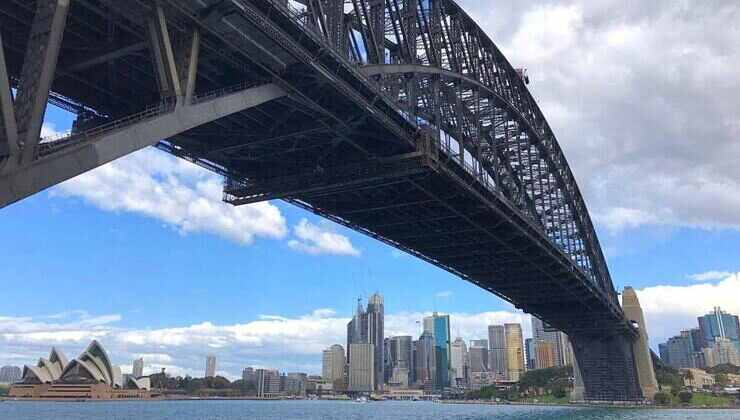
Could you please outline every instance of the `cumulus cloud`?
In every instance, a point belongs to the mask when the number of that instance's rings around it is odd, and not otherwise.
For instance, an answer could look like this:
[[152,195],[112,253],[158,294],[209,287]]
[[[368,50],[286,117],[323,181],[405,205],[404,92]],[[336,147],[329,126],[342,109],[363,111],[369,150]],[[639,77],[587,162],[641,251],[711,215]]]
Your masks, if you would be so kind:
[[158,219],[175,228],[183,234],[200,232],[214,234],[241,244],[251,244],[256,237],[279,239],[288,234],[285,219],[277,207],[267,202],[235,207],[222,202],[222,183],[219,177],[191,163],[173,157],[154,149],[146,149],[115,161],[60,184],[51,192],[54,196],[77,197],[106,211],[124,211],[140,214]]
[[636,1],[538,0],[492,4],[487,0],[460,0],[462,4],[492,37],[514,66],[528,67],[531,82],[529,86],[549,121],[573,169],[596,223],[614,233],[645,225],[668,225],[707,228],[740,228],[740,142],[740,80],[735,72],[740,65],[740,27],[736,23],[740,17],[740,4],[735,1]]
[[[231,378],[237,378],[242,369],[247,366],[278,368],[285,371],[321,372],[321,351],[333,344],[346,343],[346,327],[349,317],[338,316],[333,309],[319,308],[303,316],[289,317],[278,315],[263,315],[249,322],[225,325],[208,322],[176,327],[152,329],[124,328],[110,316],[90,316],[84,320],[78,315],[69,316],[66,323],[48,323],[48,317],[0,317],[0,363],[31,363],[39,357],[46,356],[51,345],[56,345],[70,357],[77,356],[90,339],[98,339],[103,343],[114,363],[123,365],[123,372],[129,372],[131,361],[140,357],[144,358],[147,372],[154,372],[164,368],[171,374],[202,376],[205,357],[209,354],[217,355],[219,371]],[[487,338],[487,325],[521,322],[526,336],[530,334],[529,316],[521,313],[499,311],[479,313],[450,313],[452,335],[468,339]],[[410,335],[416,338],[421,332],[421,320],[431,312],[399,312],[385,315],[385,336]],[[83,323],[88,319],[96,319],[97,323]]]
[[313,255],[335,255],[358,256],[362,253],[358,249],[354,247],[349,238],[341,234],[335,232],[329,222],[323,220],[320,225],[316,225],[309,222],[306,218],[302,218],[297,225],[294,226],[293,231],[294,238],[288,241],[288,246],[292,249],[301,252]]
[[710,312],[714,306],[719,306],[724,310],[735,314],[740,313],[740,272],[729,275],[719,282],[712,282],[682,286],[675,286],[661,285],[647,287],[636,291],[645,315],[652,346],[656,349],[658,343],[663,342],[669,337],[676,335],[683,329],[694,328],[698,326],[697,317]]

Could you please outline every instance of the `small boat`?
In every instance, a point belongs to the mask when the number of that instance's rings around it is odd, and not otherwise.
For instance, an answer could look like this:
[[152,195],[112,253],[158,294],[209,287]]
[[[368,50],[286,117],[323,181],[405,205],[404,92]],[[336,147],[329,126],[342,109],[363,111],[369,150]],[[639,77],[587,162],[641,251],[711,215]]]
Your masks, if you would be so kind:
[[360,403],[368,403],[369,401],[367,397],[363,396],[362,396],[355,399],[355,402]]

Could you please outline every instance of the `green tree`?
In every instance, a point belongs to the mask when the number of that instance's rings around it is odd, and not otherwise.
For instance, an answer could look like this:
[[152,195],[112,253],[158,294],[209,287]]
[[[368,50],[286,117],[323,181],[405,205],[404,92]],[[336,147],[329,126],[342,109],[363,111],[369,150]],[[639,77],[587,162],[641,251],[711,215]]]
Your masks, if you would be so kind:
[[665,392],[659,392],[655,394],[654,398],[655,404],[660,405],[666,405],[670,404],[671,400],[671,395]]
[[719,373],[715,375],[715,383],[723,387],[727,385],[728,385],[729,381],[728,377],[726,373]]
[[565,388],[563,387],[556,387],[553,391],[553,396],[556,398],[561,399],[566,397],[567,393]]
[[693,388],[694,386],[694,379],[695,379],[692,371],[690,370],[692,369],[687,369],[684,376],[685,378],[688,382],[690,387]]

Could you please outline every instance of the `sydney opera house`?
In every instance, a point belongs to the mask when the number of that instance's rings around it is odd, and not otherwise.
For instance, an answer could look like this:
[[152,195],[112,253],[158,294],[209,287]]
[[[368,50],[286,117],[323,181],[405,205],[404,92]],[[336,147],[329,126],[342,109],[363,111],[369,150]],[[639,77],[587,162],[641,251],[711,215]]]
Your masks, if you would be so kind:
[[134,399],[149,398],[149,391],[150,385],[148,377],[136,378],[128,377],[124,383],[120,368],[112,365],[104,348],[96,341],[92,341],[85,351],[76,359],[68,361],[64,354],[56,348],[52,348],[49,358],[41,358],[35,366],[24,366],[22,381],[12,385],[9,393],[10,397],[66,400],[71,399]]

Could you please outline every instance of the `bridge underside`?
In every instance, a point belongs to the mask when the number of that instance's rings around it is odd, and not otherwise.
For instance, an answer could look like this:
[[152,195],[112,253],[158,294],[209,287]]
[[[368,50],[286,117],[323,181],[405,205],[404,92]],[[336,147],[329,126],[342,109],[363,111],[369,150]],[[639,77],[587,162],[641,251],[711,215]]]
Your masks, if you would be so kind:
[[[497,295],[570,335],[589,399],[630,400],[641,399],[630,343],[637,335],[620,308],[596,236],[572,175],[549,127],[515,71],[485,35],[453,1],[301,0],[302,11],[287,10],[285,0],[130,0],[73,0],[67,9],[65,0],[11,0],[0,3],[0,33],[6,56],[0,55],[0,207],[151,144],[225,176],[224,200],[234,206],[280,198],[417,256]],[[46,99],[78,115],[72,135],[62,139],[39,139]],[[10,85],[17,88],[16,98],[8,94]]]

